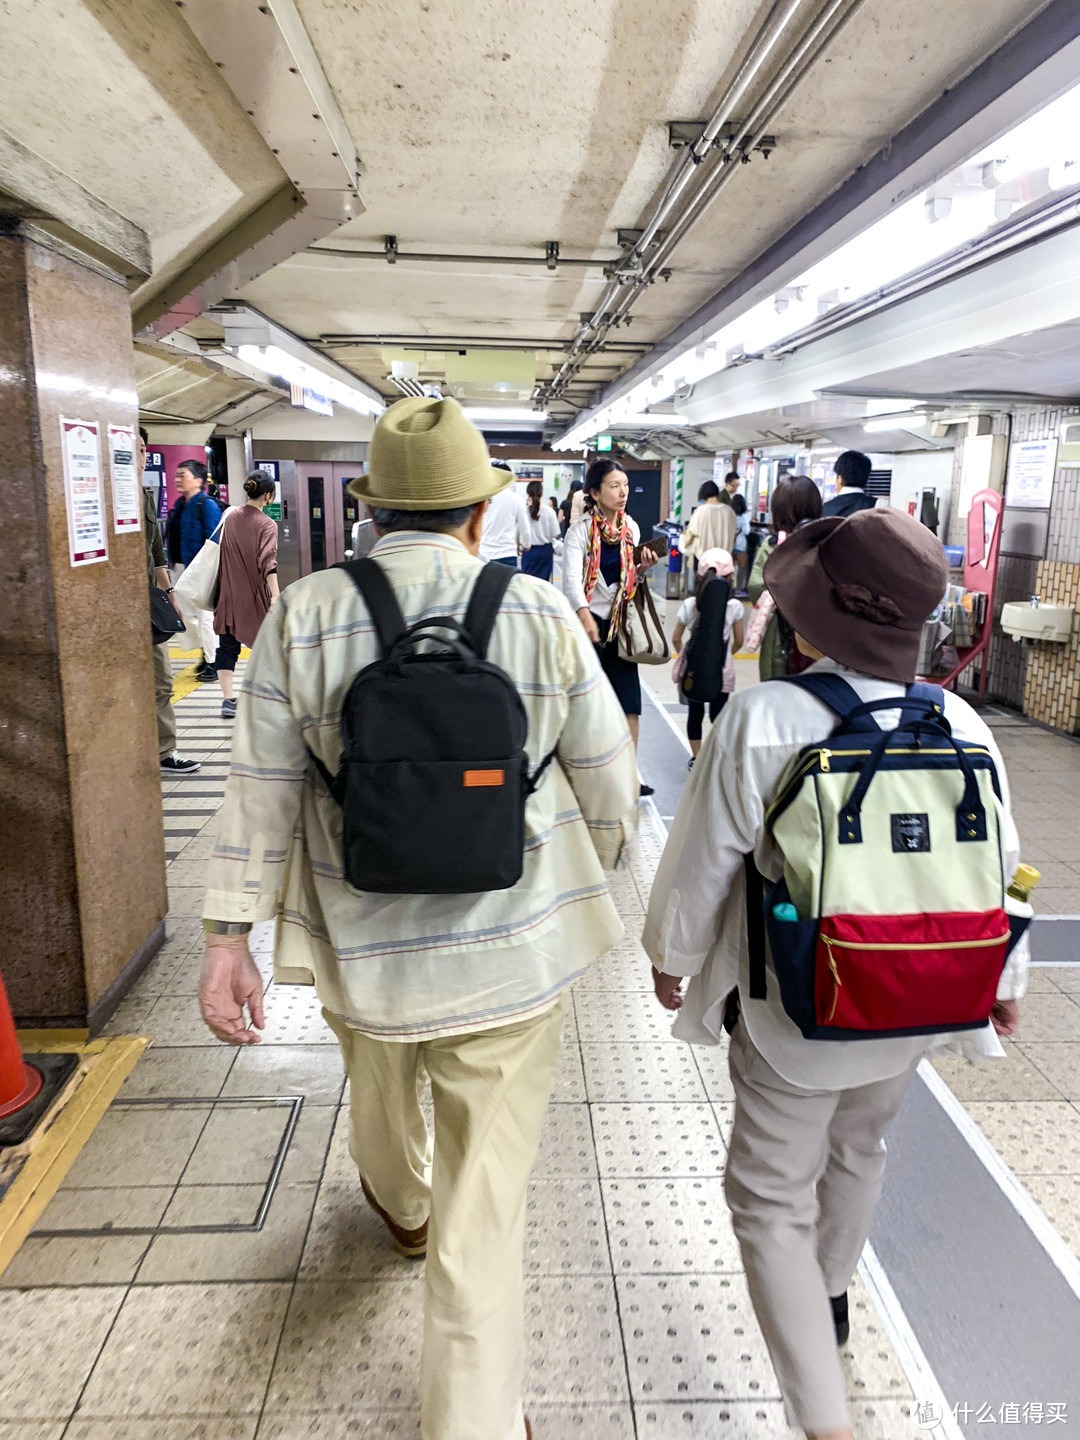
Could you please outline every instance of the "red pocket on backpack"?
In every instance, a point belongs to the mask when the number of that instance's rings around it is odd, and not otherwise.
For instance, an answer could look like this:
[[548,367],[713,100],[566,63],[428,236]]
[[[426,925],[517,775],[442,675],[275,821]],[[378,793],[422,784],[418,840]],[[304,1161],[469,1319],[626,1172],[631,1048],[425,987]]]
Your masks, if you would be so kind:
[[821,918],[817,944],[815,983],[816,1014],[819,1024],[867,1033],[969,1026],[989,1018],[1008,949],[1011,930],[1004,909],[986,911],[885,916],[834,915]]

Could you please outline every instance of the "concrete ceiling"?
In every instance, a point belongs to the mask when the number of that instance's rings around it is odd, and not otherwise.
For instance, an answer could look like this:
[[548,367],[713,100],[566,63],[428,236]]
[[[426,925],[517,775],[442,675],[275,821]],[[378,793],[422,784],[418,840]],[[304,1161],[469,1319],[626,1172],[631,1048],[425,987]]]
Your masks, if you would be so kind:
[[134,298],[137,303],[152,295],[289,181],[286,175],[182,19],[177,5],[166,0],[0,0],[0,128],[148,233],[155,272]]
[[[678,0],[662,8],[647,0],[540,0],[527,6],[508,6],[501,0],[297,0],[301,16],[365,160],[365,212],[321,245],[380,250],[386,234],[396,235],[400,251],[540,256],[546,240],[559,240],[564,255],[610,259],[618,253],[616,230],[640,224],[671,163],[666,122],[707,116],[766,11],[746,0]],[[753,158],[672,257],[673,277],[647,291],[623,340],[644,344],[662,337],[875,153],[894,133],[1001,44],[1040,7],[1021,0],[865,0],[774,124],[779,146],[770,159]],[[342,259],[308,252],[279,265],[247,286],[242,297],[305,337],[393,335],[400,343],[430,336],[568,340],[604,288],[601,270],[510,268],[472,261],[449,265]],[[335,348],[336,359],[391,394],[379,344]],[[590,385],[608,380],[631,362],[628,354],[589,368]],[[559,352],[540,354],[537,378],[547,378]]]

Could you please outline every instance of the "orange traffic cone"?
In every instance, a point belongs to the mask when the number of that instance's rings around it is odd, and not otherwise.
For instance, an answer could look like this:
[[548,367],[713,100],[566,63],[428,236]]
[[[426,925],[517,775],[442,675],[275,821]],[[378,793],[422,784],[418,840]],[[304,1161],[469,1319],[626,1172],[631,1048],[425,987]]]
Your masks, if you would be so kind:
[[24,1062],[17,1039],[14,1023],[3,982],[0,976],[0,1120],[21,1110],[37,1096],[43,1086],[43,1076],[39,1070]]

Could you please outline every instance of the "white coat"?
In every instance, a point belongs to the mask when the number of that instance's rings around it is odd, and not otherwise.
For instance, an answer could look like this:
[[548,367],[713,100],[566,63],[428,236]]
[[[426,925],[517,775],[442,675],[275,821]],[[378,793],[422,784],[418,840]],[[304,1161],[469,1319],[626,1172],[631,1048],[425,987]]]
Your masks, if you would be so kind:
[[[658,971],[692,978],[672,1034],[693,1043],[716,1044],[721,1039],[724,1000],[738,985],[743,1018],[754,1045],[788,1082],[809,1089],[846,1089],[898,1075],[931,1049],[946,1049],[972,1058],[1005,1055],[992,1027],[946,1035],[851,1041],[805,1040],[781,1006],[774,981],[767,1000],[750,1000],[743,855],[753,850],[759,870],[770,882],[781,877],[782,854],[765,835],[764,817],[788,762],[801,748],[828,735],[837,722],[827,707],[807,692],[783,684],[762,684],[734,695],[712,728],[683,795],[653,886],[642,944]],[[986,746],[994,757],[1001,783],[1006,827],[1006,873],[1011,876],[1020,860],[1019,841],[1010,810],[1007,777],[990,729],[963,699],[946,691],[945,712],[956,737]],[[901,695],[903,686],[857,674],[825,659],[811,668],[841,674],[866,701]],[[1020,998],[1026,989],[1027,939],[1015,947],[1002,975],[998,999]],[[880,715],[883,726],[896,724],[896,711]]]

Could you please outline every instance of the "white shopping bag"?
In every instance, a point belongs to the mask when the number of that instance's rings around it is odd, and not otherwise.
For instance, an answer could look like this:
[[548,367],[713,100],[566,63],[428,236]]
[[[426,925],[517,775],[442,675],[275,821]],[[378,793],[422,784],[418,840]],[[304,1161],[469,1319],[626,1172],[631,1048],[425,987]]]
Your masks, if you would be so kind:
[[220,556],[220,535],[226,519],[235,507],[230,507],[223,514],[211,538],[205,541],[199,551],[175,583],[174,592],[182,608],[213,609],[218,599]]

